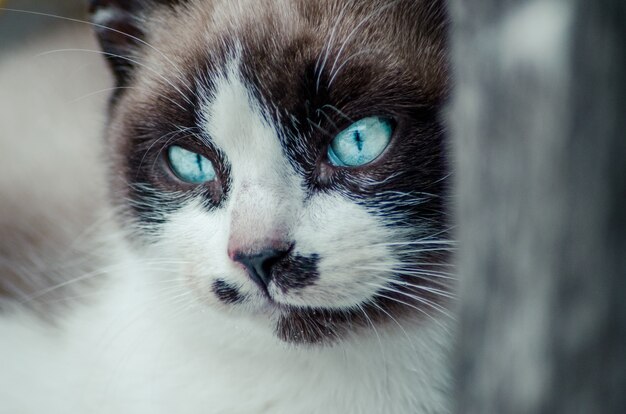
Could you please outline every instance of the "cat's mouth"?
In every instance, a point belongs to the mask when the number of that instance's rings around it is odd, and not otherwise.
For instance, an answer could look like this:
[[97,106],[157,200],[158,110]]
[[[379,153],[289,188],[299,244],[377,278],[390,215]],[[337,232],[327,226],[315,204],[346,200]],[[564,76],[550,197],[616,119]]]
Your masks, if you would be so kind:
[[217,279],[212,286],[212,290],[215,296],[224,304],[241,307],[244,312],[265,318],[273,322],[276,336],[283,341],[291,344],[328,345],[340,340],[349,330],[367,325],[363,311],[365,304],[357,310],[351,309],[295,305],[279,301],[272,294],[273,289],[258,289],[253,293],[244,293],[234,285],[222,279]]
[[[286,343],[305,345],[329,345],[363,335],[375,335],[380,326],[393,326],[406,323],[422,323],[422,318],[438,313],[445,314],[446,304],[444,300],[446,294],[439,275],[438,267],[429,267],[428,263],[440,264],[441,258],[422,257],[420,267],[402,268],[402,272],[393,272],[391,266],[374,266],[366,262],[347,264],[343,261],[335,259],[327,253],[307,254],[297,250],[290,250],[287,254],[268,262],[255,263],[252,258],[220,272],[199,274],[190,269],[191,279],[197,280],[193,287],[208,305],[233,317],[251,321],[272,330],[275,336]],[[424,275],[417,284],[413,275]]]
[[326,310],[326,308],[320,307],[313,308],[313,307],[298,305],[282,302],[275,297],[278,288],[272,286],[268,287],[264,286],[259,287],[252,292],[243,293],[237,286],[222,279],[217,279],[212,286],[212,291],[219,301],[225,304],[232,305],[252,305],[256,313],[271,315],[300,312],[304,309],[313,309]]
[[429,284],[424,282],[420,285],[405,282],[395,281],[388,286],[384,284],[377,290],[354,304],[342,306],[336,305],[320,306],[314,302],[315,298],[307,295],[308,291],[296,290],[285,300],[281,290],[271,284],[265,289],[261,289],[253,282],[239,287],[219,278],[213,283],[212,292],[225,305],[229,305],[230,310],[237,309],[246,317],[252,316],[267,320],[272,324],[275,335],[284,342],[299,345],[331,345],[360,332],[368,332],[375,331],[377,326],[391,321],[396,324],[400,321],[417,320],[421,317],[438,312],[445,314],[446,301],[436,280]]

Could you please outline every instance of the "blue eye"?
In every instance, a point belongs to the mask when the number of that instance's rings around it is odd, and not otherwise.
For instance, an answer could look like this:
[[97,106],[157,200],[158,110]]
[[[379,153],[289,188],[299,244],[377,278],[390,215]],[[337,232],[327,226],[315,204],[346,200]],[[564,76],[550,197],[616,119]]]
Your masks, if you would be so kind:
[[169,162],[175,174],[183,181],[194,184],[200,184],[214,180],[216,177],[216,173],[212,163],[205,157],[193,152],[184,149],[178,146],[171,146],[168,151]]
[[379,117],[369,117],[360,120],[354,123],[335,137],[331,143],[328,150],[328,157],[331,164],[338,166],[345,166],[352,167],[365,165],[375,160],[385,149],[389,144],[393,132],[393,128],[389,120]]

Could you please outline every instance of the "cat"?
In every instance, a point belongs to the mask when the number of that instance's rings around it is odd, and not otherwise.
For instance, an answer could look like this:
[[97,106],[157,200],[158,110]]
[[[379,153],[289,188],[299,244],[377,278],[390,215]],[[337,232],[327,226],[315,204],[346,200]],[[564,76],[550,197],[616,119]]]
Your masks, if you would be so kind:
[[[19,306],[8,296],[1,302],[10,308],[1,321],[3,363],[1,413],[108,413],[449,413],[451,380],[447,362],[454,324],[449,311],[454,294],[447,192],[446,142],[441,113],[450,89],[446,44],[447,20],[444,1],[410,0],[372,1],[306,0],[91,0],[90,5],[93,26],[114,80],[104,141],[111,204],[90,234],[91,271],[78,278],[33,290]],[[77,303],[53,310],[35,300],[44,292],[70,286],[82,293]],[[81,194],[89,199],[89,176],[80,176]]]

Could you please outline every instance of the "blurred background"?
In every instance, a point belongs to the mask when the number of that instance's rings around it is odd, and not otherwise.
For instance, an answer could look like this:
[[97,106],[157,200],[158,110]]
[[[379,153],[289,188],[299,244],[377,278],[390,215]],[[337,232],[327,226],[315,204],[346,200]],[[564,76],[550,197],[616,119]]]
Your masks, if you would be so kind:
[[[0,101],[0,112],[6,116],[9,111],[13,116],[2,120],[8,123],[20,120],[22,110],[29,114],[39,108],[30,106],[38,104],[36,97],[45,95],[52,100],[46,108],[55,109],[55,103],[63,104],[65,109],[75,110],[92,103],[91,99],[81,98],[85,93],[94,92],[99,87],[106,87],[110,82],[101,57],[87,18],[87,0],[0,0],[0,62],[2,97]],[[39,119],[31,116],[28,123],[21,123],[20,127],[32,123],[38,123]],[[72,101],[79,98],[82,105],[71,105]],[[47,121],[44,110],[42,123]],[[55,114],[62,117],[68,111]],[[56,98],[56,93],[61,93],[60,97]]]
[[[18,47],[25,41],[41,35],[47,31],[65,24],[63,20],[40,15],[34,15],[31,13],[20,13],[5,11],[0,11],[0,53],[4,53],[8,49]],[[85,19],[86,0],[0,0],[0,7],[29,11],[39,13],[53,14],[59,16],[77,19]]]
[[[111,83],[108,71],[86,18],[86,0],[9,0],[3,2],[0,11],[0,256],[0,309],[4,298],[22,298],[62,279],[82,274],[81,263],[90,259],[90,240],[77,247],[73,242],[97,221],[107,203],[104,167],[101,158],[103,143],[102,135]],[[85,259],[67,261],[68,257]],[[41,298],[54,302],[54,297]],[[42,234],[55,236],[41,238]]]
[[[625,0],[563,1],[544,0],[512,2],[453,0],[453,58],[456,81],[456,106],[451,113],[457,162],[460,227],[461,332],[458,360],[459,414],[545,413],[626,413],[626,309],[624,298],[626,287],[626,114]],[[85,20],[86,0],[0,0],[0,6],[37,13],[0,11],[0,256],[29,264],[29,274],[47,278],[56,271],[40,265],[59,261],[64,252],[56,245],[40,245],[41,258],[23,258],[20,243],[32,243],[12,235],[13,228],[51,229],[70,241],[97,219],[97,207],[85,210],[83,189],[88,188],[93,206],[106,205],[105,180],[99,159],[111,80],[88,24],[63,19]],[[567,15],[563,47],[550,51],[549,35],[554,33],[554,9]],[[502,35],[510,22],[521,42],[504,43]],[[10,277],[0,281],[0,298],[10,290]],[[78,220],[59,224],[55,219],[69,214]],[[4,269],[0,260],[0,274],[10,274],[11,269]]]

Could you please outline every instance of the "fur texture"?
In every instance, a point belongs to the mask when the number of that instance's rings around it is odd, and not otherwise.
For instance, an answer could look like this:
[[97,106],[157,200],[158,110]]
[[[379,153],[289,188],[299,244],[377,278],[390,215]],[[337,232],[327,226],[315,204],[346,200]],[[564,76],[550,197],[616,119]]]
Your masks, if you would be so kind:
[[[440,2],[412,1],[138,1],[92,1],[93,21],[116,84],[110,105],[105,150],[109,160],[110,193],[122,232],[101,230],[117,242],[106,250],[108,262],[114,264],[89,301],[64,311],[53,327],[24,312],[2,320],[1,354],[14,354],[16,343],[24,346],[0,377],[6,412],[47,412],[200,413],[447,413],[449,330],[453,327],[447,311],[453,277],[449,270],[450,242],[445,207],[447,171],[439,112],[448,92],[444,9]],[[391,144],[379,158],[368,165],[350,169],[333,166],[325,156],[331,138],[355,121],[371,115],[392,119],[395,129]],[[173,174],[165,154],[173,144],[206,156],[215,166],[218,178],[202,185],[185,184]],[[270,248],[283,253],[272,262],[267,284],[260,285],[237,258]],[[29,398],[32,379],[38,377],[37,398]],[[50,372],[63,373],[60,381],[51,380]]]

